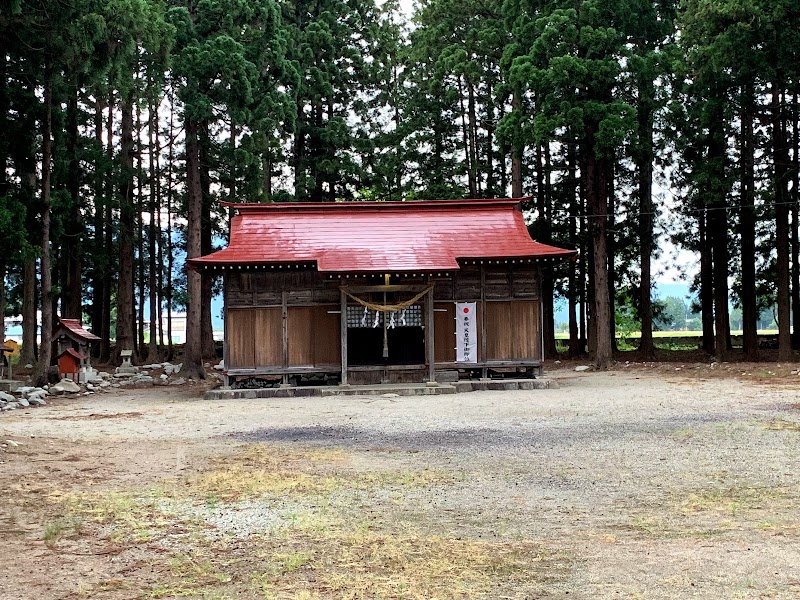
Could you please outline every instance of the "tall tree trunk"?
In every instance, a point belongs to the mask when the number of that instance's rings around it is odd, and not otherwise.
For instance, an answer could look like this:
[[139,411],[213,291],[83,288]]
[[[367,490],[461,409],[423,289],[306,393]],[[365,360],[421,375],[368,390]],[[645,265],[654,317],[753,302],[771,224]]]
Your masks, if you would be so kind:
[[[542,243],[550,243],[549,207],[551,202],[550,193],[550,163],[549,148],[547,144],[538,143],[536,147],[537,177],[537,187],[538,237]],[[545,357],[552,359],[558,356],[555,339],[554,308],[554,285],[552,267],[544,266],[541,270],[542,282],[543,332],[543,340]]]
[[486,114],[487,114],[485,127],[486,133],[486,183],[485,196],[489,198],[498,196],[495,187],[494,154],[495,109],[493,102],[493,89],[491,83],[487,84],[486,103]]
[[[579,296],[578,265],[576,260],[571,260],[568,267],[569,356],[574,357],[583,353],[581,346],[578,319]],[[568,181],[567,185],[570,197],[569,242],[576,248],[580,248],[580,241],[578,237],[578,218],[580,214],[580,186],[577,176],[577,160],[575,152],[575,144],[568,142],[567,149]]]
[[[157,189],[156,168],[157,155],[156,114],[155,101],[151,96],[148,106],[149,179],[149,209],[150,217],[148,241],[149,273],[148,287],[149,291],[149,310],[150,332],[148,346],[148,360],[152,363],[158,359],[158,343],[159,306],[157,281],[156,248],[156,242],[158,234],[156,227],[157,214],[156,193]],[[153,85],[152,80],[149,87],[152,91]]]
[[476,198],[481,196],[481,187],[478,174],[477,128],[478,128],[477,119],[476,101],[473,82],[467,77],[465,77],[468,95],[469,124],[469,128],[470,174],[470,179],[473,182],[475,194],[472,196]]
[[[511,194],[513,198],[519,198],[523,196],[523,186],[522,165],[523,147],[518,135],[515,135],[512,142],[511,161],[511,185],[512,189]],[[518,90],[514,90],[512,97],[512,110],[520,113],[522,109],[521,94]]]
[[119,195],[120,210],[119,225],[119,269],[117,305],[116,349],[117,357],[121,350],[134,350],[134,232],[135,212],[133,200],[134,185],[133,180],[134,175],[133,114],[133,102],[129,95],[121,100],[121,173]]
[[[0,36],[0,131],[7,132],[8,128],[9,103],[7,77],[7,53],[5,40],[5,36]],[[8,173],[9,155],[8,135],[0,135],[0,197],[8,196],[9,188]]]
[[42,317],[41,346],[35,371],[32,378],[34,385],[41,386],[48,383],[48,372],[52,357],[53,303],[50,251],[50,209],[52,150],[52,95],[53,79],[51,60],[46,57],[44,72],[44,109],[42,133],[42,163],[41,167],[42,181],[42,206],[41,267],[41,309]]
[[459,94],[459,100],[461,112],[461,120],[462,138],[465,157],[465,162],[467,170],[468,183],[470,198],[478,198],[476,182],[474,176],[474,169],[471,163],[472,153],[470,146],[470,136],[469,127],[467,121],[467,111],[464,105],[464,97],[462,81],[460,76],[458,80]]
[[68,162],[67,187],[70,203],[68,214],[65,225],[65,233],[68,243],[62,245],[65,256],[66,284],[63,293],[62,316],[75,319],[82,320],[82,262],[81,264],[83,230],[81,226],[80,169],[78,150],[79,141],[78,120],[78,89],[70,91],[67,103],[66,136]]
[[[20,365],[35,364],[38,352],[38,326],[37,307],[38,303],[37,282],[37,260],[35,254],[28,253],[23,259],[22,347],[20,357]],[[26,136],[26,152],[19,165],[20,175],[20,194],[28,209],[28,213],[26,217],[26,228],[27,234],[33,245],[33,240],[41,237],[40,229],[41,221],[37,217],[39,210],[39,203],[36,190],[36,128],[34,122],[29,124],[29,137]]]
[[708,232],[708,213],[704,210],[699,214],[698,225],[698,241],[700,253],[700,286],[699,290],[703,336],[702,341],[703,350],[710,354],[714,354],[714,286],[713,259],[711,243],[711,238]]
[[618,350],[616,338],[616,321],[615,317],[616,293],[616,222],[615,215],[616,209],[615,186],[615,165],[613,160],[609,160],[605,162],[608,169],[606,177],[608,205],[607,232],[608,275],[607,282],[608,286],[609,316],[609,326],[611,334],[611,338],[612,352]]
[[304,109],[304,102],[299,97],[296,103],[296,113],[297,117],[294,129],[293,154],[295,197],[299,202],[307,199],[306,170],[305,152],[306,154],[304,120],[306,117]]
[[[113,282],[115,266],[113,258],[115,254],[114,248],[113,229],[114,211],[113,200],[115,192],[114,179],[112,175],[112,170],[114,151],[114,94],[110,91],[108,101],[106,158],[110,170],[106,179],[105,210],[105,246],[104,256],[105,260],[104,271],[107,277],[105,286],[106,290],[102,305],[103,314],[102,321],[103,326],[100,344],[100,362],[108,362],[111,358],[111,325],[112,299],[114,288]],[[117,295],[120,289],[117,285]]]
[[743,339],[743,350],[745,358],[752,361],[758,360],[758,337],[757,330],[758,312],[756,292],[756,218],[754,200],[754,161],[753,122],[754,114],[752,85],[742,86],[741,115],[741,137],[740,164],[741,172],[740,185],[741,195],[740,206],[741,270],[742,291],[741,295]]
[[[210,146],[211,142],[207,122],[199,124],[200,158],[200,176],[202,195],[201,242],[201,255],[212,253],[212,241],[213,227],[211,215]],[[213,279],[209,276],[203,276],[201,282],[201,356],[210,358],[214,356],[214,346],[211,307],[213,296]]]
[[[185,120],[186,151],[187,223],[186,236],[187,260],[201,255],[201,226],[203,203],[200,175],[200,147],[197,122],[187,116]],[[182,373],[192,378],[205,379],[202,359],[202,328],[201,323],[202,287],[201,274],[192,269],[187,269],[187,289],[188,293],[187,308],[186,341],[182,366]]]
[[786,151],[785,121],[783,117],[783,86],[780,80],[772,83],[772,131],[774,174],[775,212],[776,230],[778,338],[778,359],[782,361],[791,360],[792,356],[790,332],[790,291],[789,287],[790,273],[789,257],[790,253],[789,241],[788,177],[788,157]]
[[640,96],[638,107],[638,141],[635,152],[637,175],[637,193],[639,201],[639,238],[640,280],[639,297],[641,325],[641,336],[639,350],[644,360],[652,360],[656,357],[653,339],[652,296],[652,259],[654,243],[654,208],[652,195],[653,181],[654,142],[653,131],[653,100],[655,93],[653,81],[649,78],[643,78],[639,84]]
[[37,305],[37,262],[35,256],[29,256],[24,259],[23,266],[23,293],[22,316],[22,346],[20,352],[20,364],[24,366],[29,364],[33,365],[36,361],[37,353],[38,328]]
[[142,358],[147,354],[146,350],[144,332],[144,307],[146,295],[146,287],[145,268],[146,262],[144,239],[145,230],[143,216],[145,211],[144,188],[144,171],[142,167],[142,150],[144,146],[142,139],[141,108],[138,100],[135,105],[136,159],[136,180],[137,184],[136,197],[136,241],[138,261],[136,261],[138,290],[134,297],[133,308],[135,313],[138,309],[138,315],[134,322],[135,342],[136,354]]
[[172,281],[174,262],[172,233],[172,223],[174,159],[174,93],[170,91],[170,102],[168,136],[168,151],[167,158],[168,162],[167,175],[167,225],[165,234],[167,249],[167,259],[165,283],[165,301],[167,313],[167,354],[166,359],[171,362],[174,357],[174,345],[172,335],[173,296]]
[[93,251],[93,264],[91,284],[92,290],[92,301],[90,305],[90,316],[92,332],[100,338],[103,330],[102,324],[104,297],[107,292],[105,270],[106,258],[104,252],[104,208],[105,204],[103,196],[104,188],[104,176],[108,176],[104,169],[103,160],[101,153],[103,148],[103,102],[97,97],[95,104],[94,128],[97,151],[94,167],[94,213],[93,224],[94,228]]
[[613,361],[612,346],[612,334],[610,326],[611,310],[609,302],[608,281],[607,223],[608,207],[608,184],[606,180],[608,171],[607,159],[598,155],[596,149],[596,136],[599,128],[595,122],[587,126],[585,133],[584,163],[587,200],[591,220],[593,288],[592,325],[595,334],[594,361],[597,368],[604,369],[609,367]]
[[800,112],[798,104],[798,95],[796,91],[793,97],[792,116],[792,142],[793,146],[792,155],[792,181],[791,204],[792,228],[791,232],[792,244],[791,301],[793,330],[792,337],[792,346],[795,350],[800,349]]
[[264,197],[267,202],[271,201],[273,192],[272,185],[273,166],[272,162],[272,150],[270,146],[267,133],[262,133],[265,150],[262,159],[262,171],[263,179],[262,186]]

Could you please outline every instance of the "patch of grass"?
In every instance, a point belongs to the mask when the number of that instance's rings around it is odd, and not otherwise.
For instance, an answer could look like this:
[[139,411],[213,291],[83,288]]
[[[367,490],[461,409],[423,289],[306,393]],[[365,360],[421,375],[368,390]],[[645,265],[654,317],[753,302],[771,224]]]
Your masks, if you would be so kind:
[[278,540],[274,537],[251,541],[257,549],[247,557],[227,562],[249,570],[249,575],[240,577],[267,598],[329,598],[358,599],[367,598],[448,599],[478,597],[505,597],[506,593],[535,595],[547,584],[565,577],[572,561],[567,555],[552,551],[532,542],[494,542],[426,535],[405,531],[401,533],[381,530],[361,524],[339,524],[321,530],[302,527],[285,532]]
[[[181,555],[173,556],[167,563],[169,575],[176,581],[165,583],[160,583],[148,593],[150,598],[164,598],[194,596],[210,597],[216,586],[227,584],[231,582],[232,577],[225,573],[221,572],[211,558],[203,554]],[[212,597],[221,598],[218,593]]]
[[686,428],[682,429],[678,429],[672,432],[672,436],[678,439],[687,440],[693,438],[695,435],[695,430],[691,428]]
[[308,564],[312,561],[313,554],[309,552],[294,552],[286,555],[277,555],[275,559],[282,561],[283,565],[282,566],[284,572],[292,572],[297,570]]
[[737,485],[723,488],[713,488],[694,492],[682,502],[680,508],[683,513],[710,511],[728,513],[734,516],[741,510],[754,510],[763,508],[773,501],[783,499],[788,496],[787,490],[779,487]]
[[139,491],[116,491],[79,494],[73,493],[52,493],[51,500],[61,505],[61,509],[67,519],[78,519],[110,527],[109,539],[118,542],[145,542],[150,540],[161,532],[174,526],[177,518],[160,507],[163,491],[155,489]]
[[237,465],[233,465],[223,469],[216,469],[192,478],[187,484],[191,494],[207,497],[212,495],[222,500],[233,501],[247,497],[266,496],[304,495],[329,493],[341,485],[336,477],[323,476],[281,469],[277,470],[269,470],[261,468],[250,468]]
[[763,424],[764,428],[771,431],[785,431],[800,432],[800,423],[788,420],[779,417]]
[[83,521],[79,517],[73,516],[66,516],[46,523],[43,532],[43,541],[49,546],[54,545],[60,538],[69,536],[70,537],[80,535],[83,525]]
[[208,506],[208,498],[214,499],[214,506],[220,501],[230,502],[253,497],[298,497],[326,495],[343,488],[360,489],[370,489],[378,487],[415,487],[451,483],[457,479],[454,475],[428,469],[414,470],[392,470],[362,473],[344,467],[350,456],[338,450],[315,450],[303,451],[270,446],[259,445],[247,447],[237,454],[215,461],[215,468],[188,479],[183,493],[192,496],[205,498]]

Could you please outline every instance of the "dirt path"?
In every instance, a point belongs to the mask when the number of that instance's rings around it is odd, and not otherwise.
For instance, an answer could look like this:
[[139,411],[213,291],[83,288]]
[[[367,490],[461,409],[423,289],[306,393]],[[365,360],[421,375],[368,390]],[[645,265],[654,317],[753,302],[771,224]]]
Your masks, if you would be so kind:
[[524,392],[487,392],[435,397],[347,397],[318,399],[209,401],[194,399],[190,392],[158,389],[51,402],[49,407],[0,416],[0,442],[8,440],[0,455],[0,529],[6,559],[0,573],[0,598],[612,598],[795,598],[800,596],[800,470],[800,408],[794,374],[752,376],[736,365],[728,373],[660,365],[623,367],[608,373],[554,372],[562,388]]

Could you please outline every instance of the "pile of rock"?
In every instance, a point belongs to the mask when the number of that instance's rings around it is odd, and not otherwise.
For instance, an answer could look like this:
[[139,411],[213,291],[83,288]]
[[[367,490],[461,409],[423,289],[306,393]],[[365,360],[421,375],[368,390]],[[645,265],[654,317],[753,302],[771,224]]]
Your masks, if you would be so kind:
[[121,373],[117,373],[113,376],[116,381],[115,387],[127,387],[142,388],[160,385],[181,385],[186,383],[186,379],[179,377],[172,377],[180,372],[183,363],[173,364],[168,362],[147,364],[137,368],[141,371],[135,374]]
[[114,385],[108,380],[112,377],[107,373],[101,371],[95,378],[90,380],[86,384],[81,385],[69,379],[63,379],[59,383],[43,387],[21,386],[13,389],[11,393],[0,392],[0,411],[8,411],[16,409],[43,406],[47,404],[46,397],[65,396],[74,396],[78,394],[90,395],[100,392],[109,391]]
[[[26,408],[45,405],[47,396],[75,395],[79,394],[88,395],[112,391],[119,388],[145,388],[154,386],[183,385],[187,383],[187,379],[177,376],[183,365],[164,362],[144,365],[127,369],[120,368],[113,374],[106,372],[99,372],[84,384],[79,384],[67,379],[51,386],[37,387],[20,387],[10,393],[0,392],[0,411],[8,411],[20,408]],[[212,368],[220,372],[224,367],[224,363],[220,362]],[[211,377],[220,378],[220,374],[211,372]]]

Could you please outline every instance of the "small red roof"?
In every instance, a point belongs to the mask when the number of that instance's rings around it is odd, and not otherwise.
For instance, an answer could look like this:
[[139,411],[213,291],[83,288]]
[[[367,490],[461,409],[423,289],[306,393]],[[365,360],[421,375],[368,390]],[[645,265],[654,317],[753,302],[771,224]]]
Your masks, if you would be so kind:
[[75,319],[58,318],[54,332],[54,336],[58,331],[61,326],[74,336],[81,340],[88,341],[98,341],[100,338],[83,328],[79,320]]
[[69,348],[60,354],[58,358],[67,354],[74,357],[79,360],[82,360],[86,358],[83,354],[79,352],[72,348]]
[[314,262],[320,272],[390,272],[458,270],[458,259],[521,258],[570,258],[577,252],[542,244],[531,240],[520,207],[521,199],[445,201],[241,204],[229,205],[239,212],[231,221],[230,243],[226,249],[188,261],[193,268],[240,265],[245,266]]

